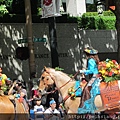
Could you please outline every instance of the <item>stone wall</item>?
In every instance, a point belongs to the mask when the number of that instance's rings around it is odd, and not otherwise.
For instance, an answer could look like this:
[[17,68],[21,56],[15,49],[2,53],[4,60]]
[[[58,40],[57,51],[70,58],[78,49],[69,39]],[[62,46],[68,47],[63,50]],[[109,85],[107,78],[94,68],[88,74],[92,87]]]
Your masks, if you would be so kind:
[[[92,46],[93,47],[99,51],[99,55],[101,60],[105,60],[106,58],[117,59],[117,53],[116,55],[117,49],[117,40],[116,31],[112,30],[104,31],[106,30],[78,30],[76,22],[75,24],[71,23],[57,23],[56,27],[57,35],[58,52],[59,56],[59,64],[61,68],[64,68],[64,72],[70,74],[75,74],[78,69],[82,68],[81,66],[85,67],[86,63],[86,60],[84,55],[83,52],[84,47],[88,46]],[[19,44],[18,43],[18,39],[26,38],[26,31],[25,24],[20,24],[15,23],[15,24],[8,23],[6,24],[0,24],[0,42],[1,40],[0,49],[0,65],[3,69],[3,73],[7,75],[12,79],[16,78],[23,79],[27,81],[29,78],[29,67],[28,60],[24,60],[22,61],[18,59],[16,59],[15,55],[15,51],[18,46],[27,46],[27,43]],[[34,42],[35,52],[35,56],[36,68],[38,76],[42,75],[41,74],[41,70],[42,70],[44,66],[51,67],[51,56],[49,38],[49,30],[48,25],[47,23],[43,23],[37,24],[39,23],[34,23],[33,26],[33,36],[36,38],[40,38],[44,37],[46,38],[46,42]]]

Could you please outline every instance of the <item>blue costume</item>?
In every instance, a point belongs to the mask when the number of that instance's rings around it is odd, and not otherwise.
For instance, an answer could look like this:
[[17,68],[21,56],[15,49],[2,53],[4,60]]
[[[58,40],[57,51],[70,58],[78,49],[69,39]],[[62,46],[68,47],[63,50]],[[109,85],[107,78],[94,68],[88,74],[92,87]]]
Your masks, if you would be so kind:
[[90,91],[92,87],[92,85],[97,78],[98,76],[98,67],[97,63],[99,62],[99,57],[97,60],[95,56],[96,54],[97,56],[98,51],[94,49],[91,49],[87,48],[83,51],[85,51],[87,56],[88,56],[87,65],[87,69],[85,70],[79,70],[81,74],[82,73],[86,75],[89,75],[90,76],[90,80],[86,86],[85,87],[82,94],[81,103],[79,107],[81,107],[79,108],[83,107],[85,101],[89,99],[90,99]]
[[88,61],[88,66],[87,70],[81,70],[80,73],[84,73],[85,75],[94,74],[92,75],[97,74],[98,74],[98,67],[95,60],[92,58],[91,57]]

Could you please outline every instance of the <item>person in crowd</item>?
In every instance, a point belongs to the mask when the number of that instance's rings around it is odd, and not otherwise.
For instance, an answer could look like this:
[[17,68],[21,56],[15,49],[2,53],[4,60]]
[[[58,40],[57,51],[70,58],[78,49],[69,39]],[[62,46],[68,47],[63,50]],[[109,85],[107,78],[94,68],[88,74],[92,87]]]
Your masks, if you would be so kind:
[[34,108],[33,104],[30,105],[29,114],[29,120],[35,120],[35,117]]
[[29,100],[30,104],[34,105],[32,106],[36,105],[36,99],[40,98],[41,100],[41,94],[40,93],[37,85],[34,85],[31,91],[31,98]]
[[35,98],[36,104],[34,107],[35,119],[36,120],[43,120],[44,119],[44,115],[43,114],[45,110],[43,106],[42,104],[41,106],[41,98]]
[[24,106],[27,112],[28,112],[29,108],[27,102],[28,102],[27,99],[27,92],[25,88],[24,90],[24,86],[23,83],[19,80],[15,80],[13,84],[8,92],[8,95],[14,95],[16,99],[17,98],[19,101],[19,102],[23,103]]
[[47,93],[48,93],[46,97],[47,97],[46,100],[46,104],[45,105],[48,109],[49,105],[49,101],[52,99],[50,98],[54,98],[54,99],[56,103],[56,107],[58,110],[59,106],[59,93],[57,89],[56,91],[52,93],[50,92],[56,89],[56,85],[54,83],[54,85],[50,87],[47,89]]
[[98,51],[93,48],[87,47],[89,48],[85,48],[84,51],[86,55],[87,59],[87,69],[80,70],[78,71],[82,74],[89,75],[89,79],[88,83],[85,87],[83,91],[81,100],[80,105],[79,107],[81,107],[79,108],[83,107],[84,103],[84,101],[90,99],[90,91],[92,87],[92,85],[97,78],[98,76],[98,64],[100,60],[99,59],[98,55]]
[[29,87],[31,91],[30,94],[30,98],[32,98],[34,93],[34,90],[37,90],[38,86],[37,86],[39,83],[38,79],[40,78],[37,78],[37,74],[38,73],[34,72],[32,73],[31,74],[31,78],[28,83]]
[[24,89],[24,86],[22,82],[20,81],[22,80],[19,80],[15,79],[9,91],[8,90],[8,95],[14,94],[12,95],[16,94],[20,94],[21,89]]
[[37,98],[41,97],[39,92],[39,88],[38,85],[34,85],[32,89],[32,98]]
[[63,120],[64,118],[65,112],[65,108],[64,108],[62,103],[60,103],[59,106],[58,111],[60,112],[61,118]]
[[49,103],[50,107],[49,108],[45,110],[44,114],[45,118],[45,120],[60,120],[61,118],[60,113],[56,108],[56,103],[54,99],[52,98],[50,102]]
[[29,111],[29,109],[27,101],[27,91],[25,89],[21,89],[20,92],[20,97],[18,98],[19,102],[23,103],[24,106],[27,112]]

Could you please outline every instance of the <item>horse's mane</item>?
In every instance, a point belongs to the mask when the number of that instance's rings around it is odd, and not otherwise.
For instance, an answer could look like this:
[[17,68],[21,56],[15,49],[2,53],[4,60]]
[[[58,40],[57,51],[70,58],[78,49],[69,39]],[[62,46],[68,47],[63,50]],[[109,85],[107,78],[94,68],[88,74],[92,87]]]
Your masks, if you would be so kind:
[[63,72],[64,71],[59,71],[57,70],[55,71],[62,75],[69,76],[68,74]]
[[75,80],[76,79],[71,78],[69,75],[69,74],[62,72],[64,71],[57,70],[53,68],[47,68],[51,70],[51,73],[56,73],[56,75],[59,75],[63,77],[67,77],[67,78]]

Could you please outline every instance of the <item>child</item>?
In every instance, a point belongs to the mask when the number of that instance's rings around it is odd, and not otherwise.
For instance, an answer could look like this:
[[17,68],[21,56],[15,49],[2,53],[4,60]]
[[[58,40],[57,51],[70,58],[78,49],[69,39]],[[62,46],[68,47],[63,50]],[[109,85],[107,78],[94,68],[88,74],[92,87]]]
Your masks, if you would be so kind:
[[60,113],[56,108],[56,103],[54,99],[52,98],[50,102],[49,101],[50,107],[47,109],[46,110],[44,113],[45,117],[45,120],[60,120],[61,116],[60,118]]
[[27,112],[29,111],[29,108],[27,102],[27,91],[25,89],[21,89],[20,92],[20,97],[18,98],[19,102],[23,103],[24,106]]
[[29,120],[35,120],[34,107],[33,105],[30,105],[30,111],[29,109],[30,116]]
[[44,117],[43,114],[45,110],[43,106],[42,104],[41,106],[41,98],[36,98],[35,101],[36,101],[36,105],[34,107],[35,116],[35,120],[43,120]]

